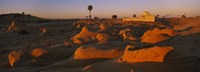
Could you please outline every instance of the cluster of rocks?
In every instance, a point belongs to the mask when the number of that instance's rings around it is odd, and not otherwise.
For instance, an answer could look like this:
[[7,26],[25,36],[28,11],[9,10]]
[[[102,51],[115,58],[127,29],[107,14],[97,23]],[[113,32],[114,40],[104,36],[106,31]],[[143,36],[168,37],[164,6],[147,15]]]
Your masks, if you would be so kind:
[[[13,51],[8,54],[8,60],[11,67],[26,66],[42,66],[42,68],[38,68],[32,71],[38,71],[43,69],[48,71],[49,68],[62,67],[76,67],[80,68],[80,71],[108,72],[114,71],[117,72],[127,71],[128,72],[169,72],[173,71],[180,72],[188,72],[197,69],[200,59],[198,55],[193,55],[192,51],[197,53],[199,49],[196,49],[200,45],[195,45],[200,39],[194,39],[190,37],[198,38],[199,34],[190,36],[186,36],[188,32],[192,32],[192,30],[199,30],[198,27],[194,27],[188,30],[180,30],[178,25],[173,28],[166,26],[154,24],[155,23],[149,24],[145,24],[141,22],[136,23],[134,22],[127,22],[126,26],[123,22],[117,23],[118,22],[108,23],[110,21],[102,21],[82,20],[84,21],[79,21],[73,24],[72,32],[75,34],[69,35],[69,40],[65,41],[61,44],[58,44],[47,47],[37,47],[37,44],[35,47],[22,49]],[[40,28],[39,30],[40,32],[39,37],[43,37],[48,36],[47,33],[48,32],[47,28]],[[15,30],[15,26],[13,23],[6,32],[10,32],[11,30]],[[199,24],[195,24],[194,26],[199,26]],[[186,40],[192,41],[188,43]],[[178,41],[181,40],[182,42]]]

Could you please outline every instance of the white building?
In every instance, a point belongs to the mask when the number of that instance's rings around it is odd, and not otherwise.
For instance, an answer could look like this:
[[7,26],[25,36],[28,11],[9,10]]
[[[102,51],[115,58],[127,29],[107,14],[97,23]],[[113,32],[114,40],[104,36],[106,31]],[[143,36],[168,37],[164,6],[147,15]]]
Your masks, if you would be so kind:
[[145,11],[141,16],[141,17],[128,18],[128,17],[123,18],[123,21],[138,21],[151,22],[155,22],[155,18],[157,18],[153,15],[150,15],[148,11]]

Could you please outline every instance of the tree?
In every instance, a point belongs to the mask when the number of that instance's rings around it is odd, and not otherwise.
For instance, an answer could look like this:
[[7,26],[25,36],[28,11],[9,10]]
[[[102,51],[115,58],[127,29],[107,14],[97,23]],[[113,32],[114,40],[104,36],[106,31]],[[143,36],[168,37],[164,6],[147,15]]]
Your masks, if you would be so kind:
[[94,19],[98,19],[100,18],[95,16]]
[[158,13],[156,17],[159,18],[160,15]]
[[31,14],[28,14],[28,17],[30,23],[31,21]]
[[181,15],[182,18],[186,18],[186,14],[184,13],[185,14]]
[[112,18],[113,19],[117,19],[117,15],[113,15]]
[[133,17],[136,17],[136,14],[133,14]]
[[93,7],[94,6],[90,5],[89,4],[88,9],[90,13],[89,17],[91,20],[91,12],[93,8]]
[[22,11],[22,15],[25,15],[24,11],[23,13]]
[[26,13],[22,12],[22,24],[25,20],[25,14]]

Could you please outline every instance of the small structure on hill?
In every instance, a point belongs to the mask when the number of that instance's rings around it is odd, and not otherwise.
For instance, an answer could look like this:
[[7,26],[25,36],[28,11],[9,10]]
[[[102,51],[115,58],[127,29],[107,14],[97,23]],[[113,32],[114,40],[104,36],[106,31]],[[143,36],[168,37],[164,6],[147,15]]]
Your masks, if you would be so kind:
[[153,15],[149,15],[151,14],[147,11],[145,11],[142,15],[141,17],[132,17],[134,18],[125,17],[124,16],[123,21],[140,21],[151,22],[155,22],[155,18],[157,18]]

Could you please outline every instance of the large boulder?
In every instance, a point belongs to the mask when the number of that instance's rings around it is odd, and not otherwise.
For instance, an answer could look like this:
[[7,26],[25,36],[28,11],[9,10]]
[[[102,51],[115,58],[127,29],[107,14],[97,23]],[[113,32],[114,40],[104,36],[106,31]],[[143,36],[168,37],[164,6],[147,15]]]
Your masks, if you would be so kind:
[[22,50],[18,50],[20,51],[13,51],[9,53],[8,57],[10,66],[13,67],[15,62],[18,61],[23,54]]
[[94,26],[86,26],[84,27],[83,27],[81,32],[76,35],[72,38],[74,43],[77,44],[82,44],[87,43],[94,40],[96,37],[98,33],[98,28],[97,28]]
[[109,43],[103,42],[95,44],[82,46],[77,49],[74,54],[74,59],[88,59],[103,58],[114,58],[118,57],[122,55],[124,50],[123,49],[124,45],[126,45],[125,43],[116,41],[114,42],[107,42]]
[[167,38],[171,38],[170,37],[163,35],[152,35],[150,36],[144,37],[141,41],[141,42],[150,43],[156,43],[169,39]]
[[134,49],[134,47],[128,46],[127,47],[124,53],[124,54],[121,59],[122,62],[132,63],[143,62],[163,62],[166,54],[172,50],[174,49],[171,47],[158,47],[158,46],[147,48],[138,49]]
[[141,42],[150,43],[156,43],[166,40],[172,36],[173,36],[174,30],[170,29],[160,29],[156,28],[152,30],[150,30],[145,32],[141,38]]
[[166,28],[167,29],[163,29],[155,28],[153,30],[149,30],[145,32],[141,38],[142,39],[148,36],[152,35],[156,35],[165,34],[171,36],[173,36],[174,32],[174,30]]

